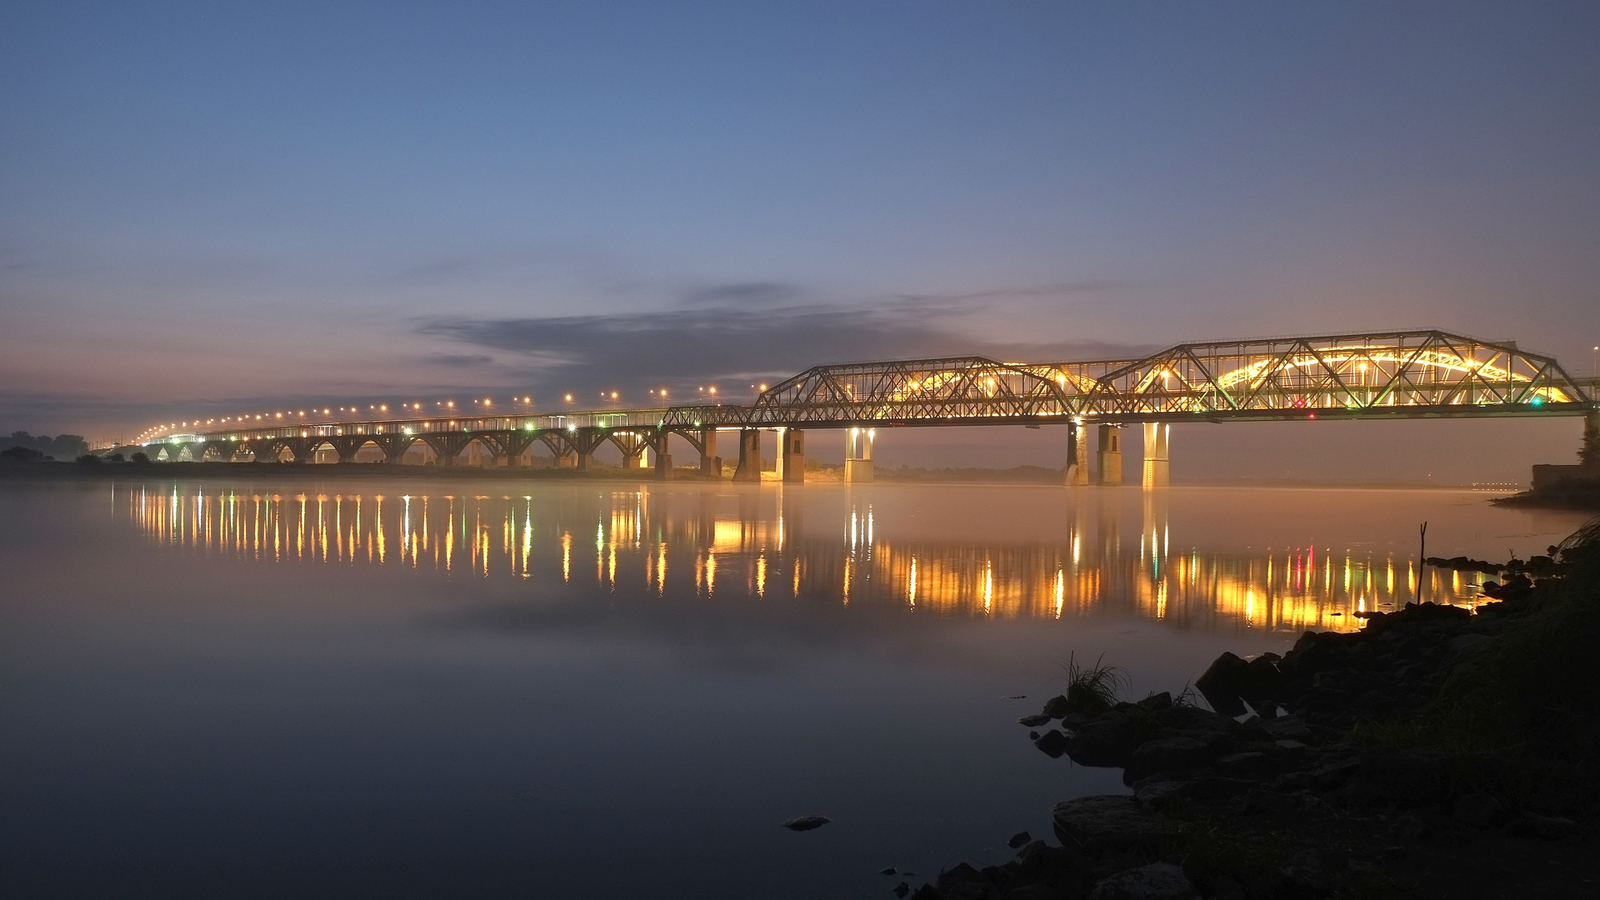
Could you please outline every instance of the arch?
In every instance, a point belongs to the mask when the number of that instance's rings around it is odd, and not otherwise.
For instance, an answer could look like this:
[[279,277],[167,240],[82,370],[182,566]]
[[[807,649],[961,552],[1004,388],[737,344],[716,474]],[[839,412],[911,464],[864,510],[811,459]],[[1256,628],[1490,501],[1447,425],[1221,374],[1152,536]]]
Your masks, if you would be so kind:
[[564,466],[569,459],[576,465],[577,448],[573,442],[569,431],[558,429],[550,429],[536,432],[536,440],[544,445],[551,451],[554,466],[559,468]]

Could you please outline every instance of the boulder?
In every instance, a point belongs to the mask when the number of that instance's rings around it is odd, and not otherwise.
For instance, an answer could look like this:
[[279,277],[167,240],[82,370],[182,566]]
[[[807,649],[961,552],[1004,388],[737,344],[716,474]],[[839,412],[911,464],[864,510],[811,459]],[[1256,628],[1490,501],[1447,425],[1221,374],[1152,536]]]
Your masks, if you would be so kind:
[[1075,730],[1067,749],[1068,755],[1081,766],[1120,767],[1125,765],[1133,752],[1149,735],[1150,723],[1140,721],[1125,713],[1113,712],[1098,717]]
[[1138,784],[1134,795],[1137,805],[1148,811],[1162,810],[1181,803],[1207,805],[1225,802],[1242,795],[1255,786],[1254,782],[1242,779],[1208,776],[1192,779],[1151,778]]
[[1036,747],[1042,752],[1053,758],[1058,758],[1068,751],[1070,743],[1066,735],[1058,729],[1051,729],[1038,738],[1035,742]]
[[1224,772],[1239,775],[1259,775],[1269,773],[1278,768],[1272,757],[1265,753],[1252,751],[1225,755],[1217,759],[1217,766]]
[[1135,705],[1143,709],[1154,711],[1159,711],[1172,708],[1174,704],[1170,692],[1163,692],[1151,695],[1142,700],[1137,701]]
[[968,863],[963,862],[943,871],[936,878],[935,885],[942,892],[948,893],[957,886],[972,884],[986,887],[990,886],[988,880],[976,869]]
[[1182,824],[1143,811],[1136,805],[1133,797],[1125,795],[1099,795],[1079,798],[1059,803],[1054,807],[1052,817],[1056,835],[1063,845],[1074,844],[1094,852],[1153,849],[1181,834]]
[[1117,873],[1099,882],[1090,893],[1089,900],[1198,900],[1200,895],[1179,866],[1171,863],[1159,862]]
[[1031,728],[1044,725],[1048,723],[1052,720],[1052,716],[1041,714],[1037,714],[1020,717],[1017,722],[1024,726]]
[[1139,745],[1132,753],[1125,767],[1124,783],[1130,784],[1155,774],[1182,774],[1204,765],[1211,761],[1215,756],[1212,746],[1206,742],[1190,737],[1177,737],[1146,741]]
[[1223,652],[1195,682],[1195,687],[1216,711],[1229,715],[1241,715],[1247,711],[1241,697],[1247,683],[1249,665],[1245,660],[1230,652]]

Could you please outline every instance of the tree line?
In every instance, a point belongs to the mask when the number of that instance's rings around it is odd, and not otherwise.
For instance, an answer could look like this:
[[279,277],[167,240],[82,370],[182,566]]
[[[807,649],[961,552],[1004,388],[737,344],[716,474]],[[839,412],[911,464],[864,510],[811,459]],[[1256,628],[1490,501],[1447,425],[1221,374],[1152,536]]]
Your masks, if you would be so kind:
[[71,460],[88,452],[89,448],[88,443],[83,436],[70,434],[60,434],[53,437],[46,435],[32,435],[25,431],[16,431],[6,438],[0,438],[0,446],[8,449],[16,447],[32,450],[59,460]]

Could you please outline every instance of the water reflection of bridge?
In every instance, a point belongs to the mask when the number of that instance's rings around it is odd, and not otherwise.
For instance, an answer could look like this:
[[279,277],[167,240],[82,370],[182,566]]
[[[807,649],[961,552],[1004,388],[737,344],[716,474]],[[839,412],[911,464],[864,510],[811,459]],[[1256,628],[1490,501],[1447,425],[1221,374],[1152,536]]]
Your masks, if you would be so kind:
[[[1058,541],[1032,543],[880,539],[870,500],[854,500],[842,521],[806,521],[796,505],[761,503],[757,495],[719,496],[715,491],[664,496],[637,489],[617,489],[597,504],[589,491],[543,495],[282,493],[176,487],[166,493],[133,488],[118,503],[147,536],[178,550],[274,563],[406,567],[474,577],[555,581],[632,596],[692,596],[725,599],[794,599],[925,614],[1059,619],[1116,613],[1166,621],[1180,627],[1285,630],[1354,628],[1356,611],[1391,609],[1412,599],[1417,572],[1410,556],[1364,550],[1287,547],[1231,555],[1170,548],[1163,500],[1146,495],[1137,542],[1116,521],[1079,514]],[[1421,587],[1429,599],[1470,605],[1477,591],[1459,575],[1429,570]]]

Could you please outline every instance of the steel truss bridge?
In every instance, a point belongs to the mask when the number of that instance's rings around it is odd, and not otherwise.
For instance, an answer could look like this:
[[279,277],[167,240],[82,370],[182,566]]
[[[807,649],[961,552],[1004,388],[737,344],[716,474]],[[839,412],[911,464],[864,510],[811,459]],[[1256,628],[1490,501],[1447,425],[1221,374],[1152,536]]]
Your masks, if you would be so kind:
[[702,473],[721,476],[715,438],[719,430],[739,431],[740,463],[735,480],[759,480],[761,430],[779,430],[778,468],[785,480],[803,479],[804,429],[850,429],[846,473],[870,479],[872,437],[877,428],[923,426],[1068,425],[1068,483],[1087,483],[1086,425],[1099,426],[1098,459],[1102,483],[1120,483],[1120,426],[1138,423],[1146,428],[1145,484],[1165,484],[1167,428],[1172,422],[1194,422],[1584,415],[1598,418],[1595,380],[1575,380],[1554,358],[1522,351],[1513,343],[1481,340],[1437,330],[1296,337],[1180,344],[1141,359],[1038,363],[1002,362],[975,356],[815,366],[766,390],[750,405],[727,404],[516,415],[283,423],[165,437],[144,445],[159,458],[217,459],[308,462],[331,450],[344,463],[370,443],[396,463],[420,442],[441,465],[452,465],[473,442],[493,460],[513,465],[537,442],[545,444],[558,463],[586,470],[593,452],[609,441],[621,452],[625,465],[642,467],[652,454],[661,477],[673,473],[668,439],[675,435],[699,453]]

